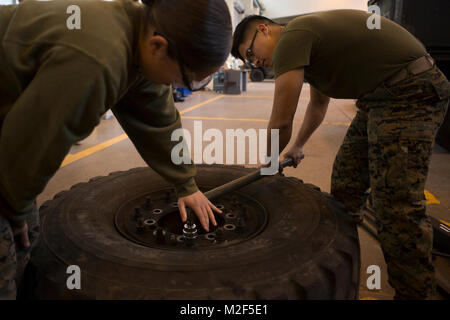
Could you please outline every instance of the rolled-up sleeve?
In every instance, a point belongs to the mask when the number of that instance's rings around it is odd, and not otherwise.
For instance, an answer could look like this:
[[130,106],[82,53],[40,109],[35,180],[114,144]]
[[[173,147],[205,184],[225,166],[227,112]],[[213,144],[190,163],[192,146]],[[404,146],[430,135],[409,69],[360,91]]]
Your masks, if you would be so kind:
[[171,158],[171,152],[175,145],[179,143],[178,141],[170,141],[173,131],[182,128],[180,115],[174,104],[171,87],[163,85],[152,85],[145,78],[140,77],[137,81],[117,105],[112,108],[113,112],[121,125],[146,163],[160,175],[175,186],[179,197],[190,195],[198,190],[194,178],[196,171],[194,164],[182,164],[178,165],[174,163]]

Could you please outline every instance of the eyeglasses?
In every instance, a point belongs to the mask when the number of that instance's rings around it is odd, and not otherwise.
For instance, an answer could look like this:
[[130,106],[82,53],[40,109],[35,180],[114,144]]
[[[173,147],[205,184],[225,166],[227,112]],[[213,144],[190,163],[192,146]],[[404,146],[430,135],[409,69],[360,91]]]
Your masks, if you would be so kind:
[[174,49],[175,53],[175,57],[179,66],[181,72],[183,84],[183,86],[187,88],[191,91],[193,91],[199,88],[201,82],[190,79],[188,75],[185,71],[185,67],[178,50],[174,42],[170,40],[170,38],[159,32],[155,31],[153,35],[158,35],[164,37],[168,42]]
[[250,64],[250,65],[254,66],[253,59],[254,61],[255,55],[253,51],[253,46],[257,35],[259,30],[256,30],[256,31],[253,38],[249,48],[247,49],[246,54],[246,63]]

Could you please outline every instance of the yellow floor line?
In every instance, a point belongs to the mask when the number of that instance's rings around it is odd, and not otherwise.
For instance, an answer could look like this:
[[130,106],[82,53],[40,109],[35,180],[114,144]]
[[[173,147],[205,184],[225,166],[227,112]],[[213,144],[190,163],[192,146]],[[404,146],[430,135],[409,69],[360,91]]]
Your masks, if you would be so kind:
[[430,191],[425,190],[424,192],[426,199],[426,204],[440,204],[440,202],[434,195],[429,192]]
[[270,121],[266,119],[262,119],[242,118],[236,118],[216,117],[196,116],[184,116],[181,118],[185,119],[202,120],[208,120],[227,121],[238,121],[257,122],[267,122]]
[[[61,165],[63,167],[88,156],[111,146],[119,142],[128,138],[127,134],[123,134],[119,136],[111,139],[99,144],[87,149],[74,154],[70,154],[66,156]],[[225,95],[220,95],[211,99],[210,99],[198,104],[180,111],[180,114],[183,114],[198,108],[214,101],[221,99]]]
[[128,138],[127,134],[122,134],[122,135],[106,141],[102,143],[82,151],[75,154],[70,154],[66,156],[61,166],[62,167],[81,159],[86,157],[92,154],[102,150],[108,147]]
[[[63,167],[74,162],[111,146],[119,142],[128,138],[127,134],[123,134],[119,136],[111,139],[87,149],[74,154],[67,155],[62,164],[61,167]],[[182,116],[183,119],[203,120],[230,121],[239,121],[260,122],[264,122],[266,123],[270,120],[264,119],[238,118],[211,117],[192,116]],[[221,95],[186,109],[180,112],[182,114],[188,112],[198,108],[208,103],[221,99],[224,95]],[[341,122],[323,122],[323,124],[340,125],[348,125],[347,123]],[[294,120],[295,123],[302,123],[298,120]]]
[[[346,122],[332,121],[323,121],[322,124],[325,125],[333,125],[333,126],[335,125],[350,126],[350,122]],[[297,120],[293,122],[301,123],[302,122]]]
[[229,98],[239,98],[256,99],[272,99],[275,97],[271,96],[253,96],[237,95],[227,95],[224,97]]
[[[254,122],[269,122],[269,120],[268,119],[248,118],[236,118],[218,117],[196,116],[185,116],[181,117],[184,119],[199,120],[205,120],[226,121],[235,121]],[[348,126],[351,124],[348,122],[343,122],[323,121],[322,124],[327,125],[343,125]],[[294,123],[298,123],[299,124],[303,122],[300,120],[294,120]]]
[[[274,98],[274,96],[260,96],[242,95],[224,95],[225,98],[239,98],[256,99],[268,99],[273,100]],[[308,100],[309,102],[309,97],[300,97],[299,100]]]
[[181,116],[182,115],[193,110],[203,106],[210,103],[218,100],[224,97],[224,95],[220,95],[216,97],[215,97],[198,104],[180,111]]

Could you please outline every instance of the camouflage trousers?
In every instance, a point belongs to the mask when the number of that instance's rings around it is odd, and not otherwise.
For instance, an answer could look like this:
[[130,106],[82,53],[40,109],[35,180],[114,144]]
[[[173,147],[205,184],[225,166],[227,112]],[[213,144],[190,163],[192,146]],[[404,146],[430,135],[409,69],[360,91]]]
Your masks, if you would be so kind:
[[366,192],[370,187],[377,218],[377,233],[388,268],[389,283],[396,291],[396,297],[420,299],[432,296],[435,292],[435,283],[434,268],[431,257],[433,233],[430,220],[426,213],[424,189],[435,136],[444,119],[448,107],[450,94],[450,84],[438,68],[434,68],[418,75],[411,75],[406,79],[392,86],[383,84],[357,101],[358,112],[348,130],[347,134],[334,162],[331,185],[331,193],[353,213],[358,212],[366,200]]
[[20,286],[22,277],[26,266],[30,258],[30,254],[37,242],[39,235],[39,212],[35,203],[33,212],[27,218],[28,230],[28,234],[31,246],[28,248],[24,248],[13,235],[13,230],[8,220],[0,215],[0,300],[9,300],[16,299],[17,294],[17,290]]

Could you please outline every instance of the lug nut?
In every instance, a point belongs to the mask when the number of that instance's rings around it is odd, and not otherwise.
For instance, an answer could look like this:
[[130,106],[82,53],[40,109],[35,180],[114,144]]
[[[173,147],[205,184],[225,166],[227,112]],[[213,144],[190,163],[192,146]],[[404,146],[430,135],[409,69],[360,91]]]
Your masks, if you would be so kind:
[[194,241],[197,237],[197,233],[198,235],[196,224],[191,221],[193,220],[188,219],[188,220],[184,225],[183,231],[183,235],[184,241],[187,246],[192,246],[194,245]]
[[197,228],[195,223],[192,223],[189,221],[184,225],[183,234],[186,239],[195,239],[197,236]]

